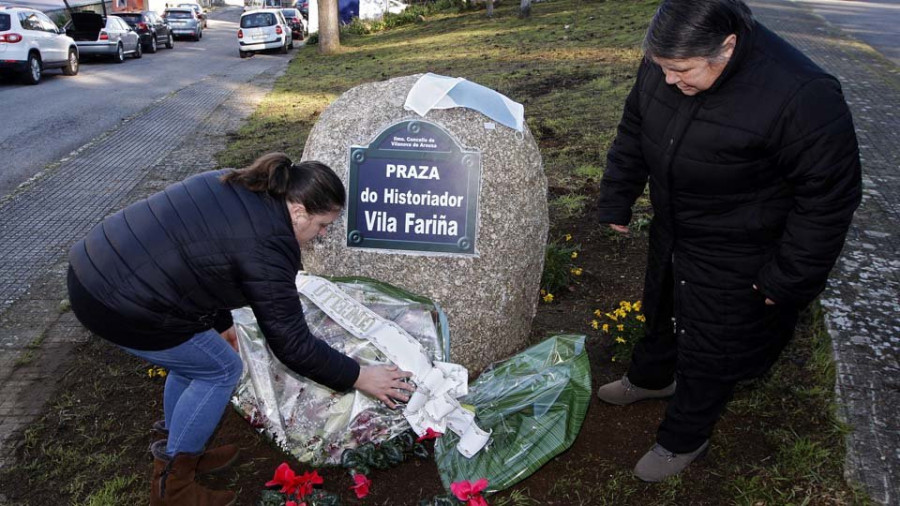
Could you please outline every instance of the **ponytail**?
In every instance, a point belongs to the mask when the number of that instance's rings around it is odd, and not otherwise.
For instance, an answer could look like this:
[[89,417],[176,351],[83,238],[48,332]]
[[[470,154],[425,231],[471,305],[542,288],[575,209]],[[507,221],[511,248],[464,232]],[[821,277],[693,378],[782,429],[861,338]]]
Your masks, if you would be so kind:
[[319,162],[309,161],[293,164],[289,157],[283,153],[269,153],[259,157],[248,167],[231,171],[222,176],[221,181],[241,186],[253,192],[264,192],[273,197],[285,199],[290,202],[302,204],[309,214],[318,214],[332,212],[343,208],[346,201],[346,193],[342,182],[330,167]]

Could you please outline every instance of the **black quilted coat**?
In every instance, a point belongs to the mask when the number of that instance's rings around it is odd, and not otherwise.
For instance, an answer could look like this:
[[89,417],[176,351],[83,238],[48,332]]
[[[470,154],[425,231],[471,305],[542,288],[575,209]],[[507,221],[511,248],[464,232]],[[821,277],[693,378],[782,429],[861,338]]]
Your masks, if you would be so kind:
[[119,345],[142,350],[161,350],[181,344],[197,333],[215,327],[222,331],[230,325],[229,310],[250,305],[271,349],[284,365],[304,376],[337,390],[350,389],[360,373],[357,363],[311,335],[304,317],[294,281],[302,262],[285,201],[219,181],[222,171],[203,173],[176,184],[105,219],[71,249],[69,258],[72,271],[87,294],[73,297],[72,304],[77,316],[90,330]]
[[[660,67],[645,60],[630,93],[601,185],[599,222],[626,225],[631,219],[631,206],[649,181],[654,215],[650,230],[649,259],[645,283],[644,304],[649,332],[671,331],[670,315],[660,311],[674,298],[679,373],[688,376],[733,380],[759,375],[770,366],[794,330],[797,312],[820,293],[839,254],[854,211],[861,199],[861,177],[858,147],[851,116],[838,83],[798,51],[757,22],[750,33],[739,34],[737,47],[724,71],[711,88],[690,98],[666,83]],[[765,296],[776,302],[775,306],[764,305]]]

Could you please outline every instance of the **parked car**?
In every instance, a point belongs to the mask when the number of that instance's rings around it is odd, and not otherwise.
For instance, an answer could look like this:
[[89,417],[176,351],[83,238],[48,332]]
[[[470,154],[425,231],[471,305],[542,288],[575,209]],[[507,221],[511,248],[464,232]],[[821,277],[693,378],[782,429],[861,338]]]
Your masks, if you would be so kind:
[[0,7],[0,71],[11,72],[19,76],[28,84],[39,84],[44,70],[51,68],[61,68],[64,75],[72,76],[77,74],[79,69],[79,51],[74,40],[66,35],[53,21],[42,12],[34,9],[22,7]]
[[118,12],[110,14],[116,16],[123,20],[134,30],[138,33],[144,51],[151,53],[156,53],[160,44],[171,50],[174,46],[174,37],[167,23],[158,15],[154,12],[150,11],[137,11],[135,12]]
[[283,5],[282,0],[244,0],[244,5],[243,9],[246,13],[246,11],[261,9],[280,9],[287,5]]
[[268,9],[247,11],[240,16],[240,28],[238,32],[239,52],[240,58],[245,58],[255,52],[270,49],[280,49],[283,54],[293,47],[292,31],[280,10]]
[[281,10],[285,18],[292,31],[292,38],[295,40],[303,40],[308,32],[306,22],[298,9],[292,8],[286,8]]
[[116,63],[123,63],[127,54],[135,58],[141,58],[143,53],[139,35],[123,20],[115,16],[104,16],[98,13],[86,11],[71,13],[71,19],[66,25],[66,33],[74,39],[82,57],[93,56],[109,57]]
[[207,10],[203,8],[200,4],[193,2],[181,2],[183,3],[178,3],[176,7],[181,8],[190,8],[194,10],[198,17],[202,22],[203,29],[207,29]]
[[308,7],[309,3],[308,0],[297,0],[293,6],[298,9],[304,18],[308,20]]
[[202,22],[199,18],[194,10],[190,8],[168,8],[164,13],[164,18],[169,25],[173,36],[189,36],[198,42],[202,37]]

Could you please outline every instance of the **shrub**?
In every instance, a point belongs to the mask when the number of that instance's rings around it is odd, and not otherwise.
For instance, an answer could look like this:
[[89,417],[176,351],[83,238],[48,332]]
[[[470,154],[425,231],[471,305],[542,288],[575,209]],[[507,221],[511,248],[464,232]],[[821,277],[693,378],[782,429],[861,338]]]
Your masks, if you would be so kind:
[[644,325],[646,318],[641,311],[642,301],[631,302],[622,300],[614,311],[605,313],[599,309],[594,311],[595,318],[591,324],[595,330],[599,330],[602,334],[610,336],[612,352],[611,362],[629,361],[636,343],[644,336]]
[[545,253],[545,260],[541,283],[541,295],[546,303],[552,302],[555,294],[573,284],[574,278],[581,275],[581,269],[574,264],[573,260],[577,258],[581,245],[571,243],[571,235],[566,234],[562,241],[554,240],[548,243]]

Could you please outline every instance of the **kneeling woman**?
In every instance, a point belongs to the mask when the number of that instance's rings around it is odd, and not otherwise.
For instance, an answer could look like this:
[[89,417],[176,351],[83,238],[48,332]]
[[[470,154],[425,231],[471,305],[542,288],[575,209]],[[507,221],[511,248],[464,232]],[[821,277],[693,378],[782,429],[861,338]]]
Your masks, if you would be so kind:
[[166,443],[152,447],[155,460],[151,491],[152,505],[177,504],[231,505],[236,500],[233,492],[211,491],[194,482],[195,473],[220,468],[236,457],[236,447],[205,448],[221,417],[243,370],[229,310],[250,305],[271,349],[286,366],[301,375],[341,392],[354,387],[394,407],[393,400],[407,401],[412,386],[402,380],[411,374],[388,366],[362,367],[311,334],[305,321],[294,281],[301,264],[300,246],[325,233],[328,226],[337,219],[346,201],[344,186],[333,170],[317,162],[292,163],[286,155],[275,153],[262,156],[246,169],[214,171],[193,176],[108,217],[71,248],[68,284],[73,311],[82,323],[91,331],[128,352],[169,370],[164,395]]

